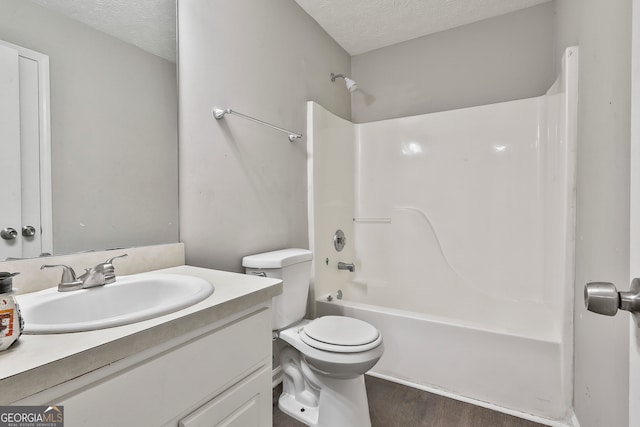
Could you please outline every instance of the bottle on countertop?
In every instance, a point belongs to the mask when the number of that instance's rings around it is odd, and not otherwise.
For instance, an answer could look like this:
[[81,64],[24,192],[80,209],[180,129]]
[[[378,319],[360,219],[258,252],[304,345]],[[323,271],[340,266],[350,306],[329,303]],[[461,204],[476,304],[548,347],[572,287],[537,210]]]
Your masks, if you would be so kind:
[[15,343],[21,335],[24,328],[24,322],[20,313],[19,307],[13,295],[13,291],[12,278],[19,273],[0,272],[0,351],[5,350]]

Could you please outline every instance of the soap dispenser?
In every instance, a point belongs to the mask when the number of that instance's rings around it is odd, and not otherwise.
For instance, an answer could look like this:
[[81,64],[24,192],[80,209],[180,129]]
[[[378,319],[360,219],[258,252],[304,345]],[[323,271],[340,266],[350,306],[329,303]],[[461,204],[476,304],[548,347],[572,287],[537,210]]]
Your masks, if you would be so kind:
[[5,350],[15,343],[21,335],[24,328],[24,322],[20,312],[19,307],[13,295],[12,278],[20,273],[0,272],[0,351]]

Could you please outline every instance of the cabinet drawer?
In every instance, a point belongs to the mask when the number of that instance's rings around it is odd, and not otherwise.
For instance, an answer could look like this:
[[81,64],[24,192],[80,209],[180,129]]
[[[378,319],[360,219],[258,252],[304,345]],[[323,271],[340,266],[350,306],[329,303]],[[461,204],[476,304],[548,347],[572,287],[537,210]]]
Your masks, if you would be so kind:
[[248,427],[271,426],[272,421],[271,388],[271,370],[267,367],[263,367],[253,374],[230,389],[220,396],[207,403],[190,415],[179,422],[179,427]]

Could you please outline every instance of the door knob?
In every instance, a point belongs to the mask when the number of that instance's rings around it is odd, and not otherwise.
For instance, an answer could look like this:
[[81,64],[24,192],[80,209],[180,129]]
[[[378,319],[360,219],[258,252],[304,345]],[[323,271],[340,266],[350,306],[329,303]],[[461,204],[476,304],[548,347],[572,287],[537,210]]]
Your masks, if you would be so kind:
[[606,282],[593,282],[585,284],[584,293],[584,297],[585,305],[588,310],[596,313],[610,316],[614,316],[619,309],[631,312],[639,328],[640,326],[640,279],[634,278],[631,283],[630,290],[626,292],[618,292],[614,284]]
[[18,234],[16,230],[13,228],[8,227],[3,229],[0,232],[0,237],[3,239],[8,240],[12,240],[16,238]]
[[33,237],[36,233],[36,229],[32,226],[23,226],[22,229],[22,236],[27,237]]

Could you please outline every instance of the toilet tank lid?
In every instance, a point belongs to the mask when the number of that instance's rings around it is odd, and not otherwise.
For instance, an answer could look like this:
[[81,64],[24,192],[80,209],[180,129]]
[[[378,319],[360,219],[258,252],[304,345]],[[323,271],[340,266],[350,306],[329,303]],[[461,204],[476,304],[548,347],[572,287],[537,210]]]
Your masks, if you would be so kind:
[[280,268],[299,263],[309,261],[312,259],[312,252],[306,249],[290,248],[246,256],[243,259],[242,263],[243,267],[268,269],[269,268]]

